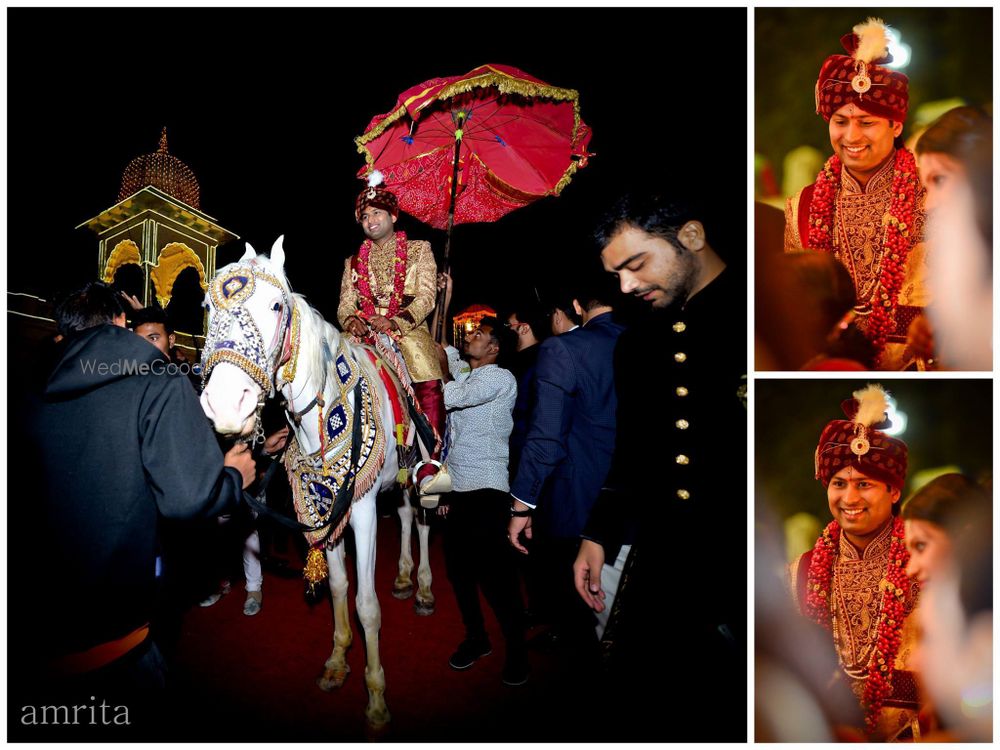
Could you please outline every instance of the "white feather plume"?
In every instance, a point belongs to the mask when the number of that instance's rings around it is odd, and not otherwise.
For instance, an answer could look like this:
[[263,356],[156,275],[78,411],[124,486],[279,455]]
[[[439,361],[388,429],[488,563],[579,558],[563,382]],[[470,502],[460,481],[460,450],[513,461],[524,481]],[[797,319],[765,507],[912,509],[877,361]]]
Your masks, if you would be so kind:
[[887,32],[887,28],[882,19],[870,17],[865,22],[857,25],[852,29],[859,41],[853,56],[855,60],[871,63],[885,56],[890,40]]
[[859,407],[853,421],[868,427],[883,421],[888,408],[887,394],[880,384],[870,384],[864,388],[853,393],[854,398],[858,401]]
[[374,170],[368,175],[367,183],[369,187],[376,187],[384,182],[384,175],[378,170]]

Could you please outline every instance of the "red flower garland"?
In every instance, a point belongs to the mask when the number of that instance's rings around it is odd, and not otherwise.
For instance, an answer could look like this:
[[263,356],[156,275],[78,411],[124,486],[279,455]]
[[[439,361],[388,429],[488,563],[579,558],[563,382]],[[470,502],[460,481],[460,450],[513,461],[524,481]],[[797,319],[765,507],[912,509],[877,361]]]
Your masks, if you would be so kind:
[[[918,187],[918,181],[914,156],[907,149],[898,149],[895,156],[891,203],[881,222],[885,228],[882,245],[884,251],[881,262],[881,274],[868,303],[872,309],[867,334],[877,349],[876,366],[889,336],[895,327],[893,315],[904,277],[904,268],[915,237],[911,238],[909,230],[914,224]],[[808,246],[812,248],[831,252],[833,248],[833,230],[836,199],[841,186],[842,163],[835,154],[826,163],[817,177],[810,206]]]
[[[393,287],[387,311],[385,317],[391,320],[399,311],[402,304],[402,300],[406,279],[408,247],[406,234],[402,232],[395,232],[396,250],[393,269]],[[359,248],[357,265],[358,287],[361,310],[367,318],[375,314],[375,300],[371,289],[369,259],[374,242],[370,239],[366,239]]]
[[[883,595],[876,645],[869,662],[863,700],[866,710],[865,722],[868,733],[873,733],[877,725],[884,701],[891,693],[893,666],[900,646],[902,625],[905,618],[905,604],[911,583],[905,572],[909,557],[904,544],[904,522],[899,516],[892,520],[891,542],[886,576],[880,583]],[[828,630],[832,630],[831,598],[833,573],[838,553],[841,530],[837,521],[832,521],[824,530],[814,548],[808,572],[805,612],[807,616]]]
[[837,555],[841,530],[837,521],[832,521],[823,531],[814,547],[808,573],[805,612],[808,617],[827,629],[831,629],[830,593],[832,586],[833,568]]

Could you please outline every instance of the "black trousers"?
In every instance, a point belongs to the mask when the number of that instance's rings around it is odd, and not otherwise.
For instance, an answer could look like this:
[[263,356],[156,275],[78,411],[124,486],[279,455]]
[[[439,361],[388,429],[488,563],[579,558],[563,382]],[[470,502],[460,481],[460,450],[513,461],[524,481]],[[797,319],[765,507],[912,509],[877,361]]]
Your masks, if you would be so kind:
[[511,500],[509,494],[491,488],[467,492],[452,492],[445,499],[450,507],[444,523],[444,549],[447,574],[453,588],[466,632],[466,639],[484,639],[486,634],[479,596],[481,590],[499,623],[505,639],[508,658],[524,658],[525,650],[522,599],[513,555],[517,553],[510,547],[506,534]]
[[596,658],[598,646],[595,628],[596,618],[593,612],[577,593],[574,581],[573,568],[581,541],[577,538],[564,538],[552,536],[542,527],[535,532],[534,544],[530,548],[530,554],[536,557],[537,572],[545,605],[544,610],[548,620],[568,645],[577,650],[580,655]]

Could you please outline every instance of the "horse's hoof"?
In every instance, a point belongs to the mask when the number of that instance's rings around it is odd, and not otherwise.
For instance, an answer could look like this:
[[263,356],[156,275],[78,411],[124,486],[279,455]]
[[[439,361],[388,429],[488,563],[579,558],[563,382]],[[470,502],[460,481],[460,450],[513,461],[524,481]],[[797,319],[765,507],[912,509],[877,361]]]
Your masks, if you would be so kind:
[[344,669],[327,672],[316,681],[319,688],[325,692],[329,692],[342,686],[346,680],[347,676],[350,671],[350,665],[345,665]]
[[377,730],[384,728],[390,722],[391,718],[391,717],[386,707],[376,710],[366,709],[365,715],[370,729]]
[[434,614],[435,610],[435,606],[433,602],[428,603],[417,600],[414,605],[414,612],[420,616],[428,616]]
[[325,677],[318,678],[316,682],[320,689],[326,692],[331,692],[336,689],[341,687],[346,679],[346,674],[340,674],[329,678]]
[[397,599],[403,600],[407,599],[413,595],[414,588],[412,584],[402,586],[394,586],[392,592],[393,597]]

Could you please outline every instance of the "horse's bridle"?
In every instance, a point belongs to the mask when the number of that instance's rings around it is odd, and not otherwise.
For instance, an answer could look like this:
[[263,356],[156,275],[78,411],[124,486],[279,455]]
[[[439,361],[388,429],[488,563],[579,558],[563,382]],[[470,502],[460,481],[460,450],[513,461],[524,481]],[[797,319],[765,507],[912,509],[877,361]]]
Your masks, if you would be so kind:
[[[255,417],[256,423],[253,442],[264,439],[260,416],[266,396],[277,391],[293,380],[297,356],[298,314],[284,284],[252,260],[234,266],[225,274],[213,280],[209,293],[212,315],[203,355],[203,382],[209,378],[214,367],[223,362],[234,365],[247,374],[260,388],[261,393]],[[351,465],[343,483],[338,489],[329,520],[314,526],[304,525],[268,508],[261,498],[244,493],[247,502],[254,509],[295,530],[314,532],[330,526],[341,517],[352,501],[357,470],[356,460],[360,453],[362,420],[359,415],[354,421],[351,440]],[[245,306],[247,299],[254,293],[257,280],[267,281],[280,291],[284,305],[283,320],[277,327],[270,345],[265,345],[262,334]],[[323,406],[323,391],[326,385],[326,369],[324,365],[322,385],[315,398],[303,409],[297,412],[287,403],[286,408],[295,422],[318,405]],[[355,403],[360,405],[362,398],[362,385],[360,378],[354,390]],[[274,473],[276,462],[266,474],[261,493]]]
[[[234,365],[248,375],[261,390],[257,407],[254,442],[264,439],[260,416],[266,397],[276,390],[277,371],[287,351],[293,315],[293,305],[285,286],[280,280],[251,260],[234,266],[225,274],[214,279],[209,290],[209,298],[212,309],[211,320],[203,352],[202,375],[204,385],[216,365],[224,362]],[[258,278],[271,284],[279,290],[283,302],[282,321],[276,328],[270,345],[265,344],[261,332],[244,304],[254,292]]]

